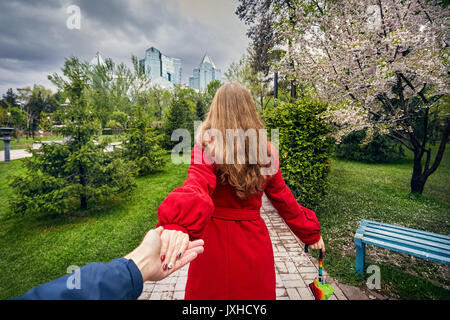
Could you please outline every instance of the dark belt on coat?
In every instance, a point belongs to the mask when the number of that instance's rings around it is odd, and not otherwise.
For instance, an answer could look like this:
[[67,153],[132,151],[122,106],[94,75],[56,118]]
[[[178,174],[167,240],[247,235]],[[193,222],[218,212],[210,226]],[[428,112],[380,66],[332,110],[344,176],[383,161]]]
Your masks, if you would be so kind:
[[219,219],[228,220],[240,221],[251,220],[256,220],[256,219],[260,218],[260,210],[258,209],[244,209],[238,208],[240,209],[233,208],[215,207],[214,214],[213,212],[212,217]]

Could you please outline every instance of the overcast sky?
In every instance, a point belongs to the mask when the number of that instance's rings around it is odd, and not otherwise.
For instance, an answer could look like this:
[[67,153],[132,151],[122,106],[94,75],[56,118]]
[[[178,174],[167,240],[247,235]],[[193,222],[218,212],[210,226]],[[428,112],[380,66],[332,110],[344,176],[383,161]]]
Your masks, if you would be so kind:
[[[53,88],[46,75],[60,71],[66,57],[73,55],[90,62],[98,50],[104,58],[111,58],[116,62],[125,62],[129,64],[132,53],[142,59],[146,49],[153,46],[159,49],[165,55],[182,59],[183,76],[182,80],[187,83],[188,77],[192,75],[192,69],[198,65],[206,51],[223,73],[231,62],[239,59],[247,48],[246,26],[234,14],[237,4],[237,0],[62,0],[0,0],[0,94],[5,93],[8,88],[18,88],[40,84]],[[71,5],[77,5],[81,11],[81,22],[80,29],[68,29],[66,22],[70,16],[66,9]]]

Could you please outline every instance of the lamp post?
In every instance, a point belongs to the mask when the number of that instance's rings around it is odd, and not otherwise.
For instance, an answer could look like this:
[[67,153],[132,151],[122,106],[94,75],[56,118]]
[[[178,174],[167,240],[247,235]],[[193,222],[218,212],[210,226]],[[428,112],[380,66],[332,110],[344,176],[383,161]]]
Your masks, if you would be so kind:
[[274,76],[274,108],[276,105],[276,101],[278,97],[278,71],[275,71]]
[[5,127],[1,127],[0,129],[0,133],[3,137],[4,145],[4,161],[5,163],[9,163],[10,161],[10,147],[11,133],[12,133],[14,129],[12,128]]

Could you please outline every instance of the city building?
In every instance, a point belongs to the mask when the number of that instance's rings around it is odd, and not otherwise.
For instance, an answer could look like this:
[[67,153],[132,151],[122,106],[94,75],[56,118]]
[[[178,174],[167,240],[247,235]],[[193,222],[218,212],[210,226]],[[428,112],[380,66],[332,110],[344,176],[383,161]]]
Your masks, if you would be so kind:
[[151,84],[157,84],[165,88],[173,88],[173,86],[181,84],[181,80],[182,68],[181,59],[175,58],[171,58],[162,54],[158,49],[152,47],[147,49],[145,54],[145,58],[140,61],[145,73],[150,80]]
[[93,66],[100,65],[105,66],[106,64],[103,58],[99,52],[97,52],[95,56],[94,56],[90,62],[90,65]]
[[221,70],[217,68],[212,60],[207,53],[205,54],[200,64],[197,68],[193,69],[193,75],[189,79],[189,87],[202,91],[206,90],[209,83],[215,80],[220,80],[218,81],[224,82],[221,74]]

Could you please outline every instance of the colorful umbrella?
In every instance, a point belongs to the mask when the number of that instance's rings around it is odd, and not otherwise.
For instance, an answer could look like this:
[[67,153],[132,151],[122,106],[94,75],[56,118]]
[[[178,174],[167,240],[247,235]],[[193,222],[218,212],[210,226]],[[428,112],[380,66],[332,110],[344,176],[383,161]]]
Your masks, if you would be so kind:
[[[315,298],[315,300],[328,300],[331,295],[333,294],[334,290],[334,289],[330,284],[325,282],[324,279],[322,272],[323,264],[323,253],[321,249],[320,248],[319,257],[319,262],[318,277],[315,278],[313,282],[309,284],[309,288],[310,288]],[[305,252],[308,253],[308,245],[305,245]]]

